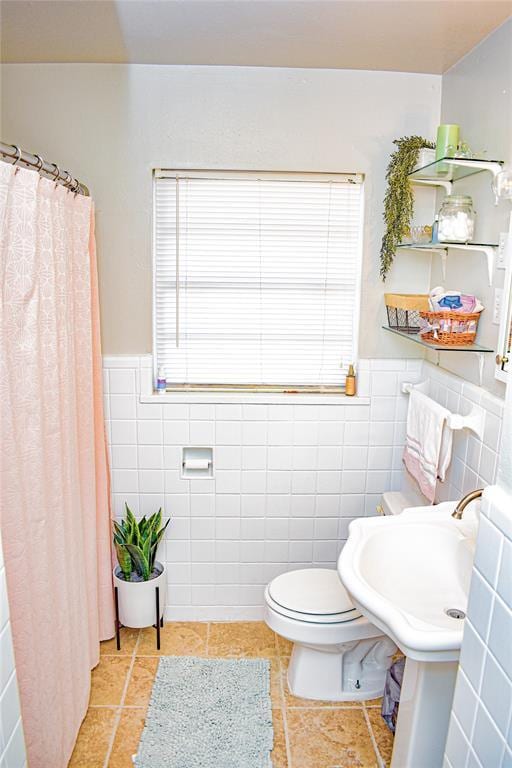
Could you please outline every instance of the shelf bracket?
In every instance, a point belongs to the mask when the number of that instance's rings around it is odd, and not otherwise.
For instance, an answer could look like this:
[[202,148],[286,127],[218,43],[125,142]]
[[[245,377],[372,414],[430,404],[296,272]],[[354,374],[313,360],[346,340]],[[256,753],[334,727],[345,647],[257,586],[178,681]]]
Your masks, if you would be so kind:
[[487,260],[488,281],[488,285],[492,287],[492,280],[494,268],[496,248],[492,246],[478,245],[474,245],[470,243],[457,245],[457,244],[450,243],[446,244],[448,248],[453,249],[476,251],[484,252]]
[[478,376],[479,386],[481,387],[483,383],[483,376],[484,370],[485,358],[483,353],[477,353],[478,371]]
[[411,178],[410,180],[412,184],[431,186],[436,186],[444,188],[446,194],[450,194],[452,189],[452,182],[448,180],[436,179],[423,179]]
[[446,282],[447,266],[447,262],[448,254],[447,250],[440,251],[441,259],[442,272],[443,278],[443,282]]
[[501,163],[490,161],[481,160],[477,161],[473,160],[466,160],[462,158],[443,158],[443,163],[454,166],[463,167],[468,167],[473,169],[477,168],[483,170],[489,171],[494,178],[500,173],[503,167]]

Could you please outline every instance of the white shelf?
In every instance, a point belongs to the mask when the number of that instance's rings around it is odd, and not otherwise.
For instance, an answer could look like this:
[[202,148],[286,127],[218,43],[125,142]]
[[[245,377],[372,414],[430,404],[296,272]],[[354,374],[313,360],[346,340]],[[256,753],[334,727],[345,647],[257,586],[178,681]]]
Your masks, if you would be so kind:
[[482,172],[488,172],[492,174],[493,178],[503,169],[503,161],[481,159],[463,158],[456,158],[446,157],[422,167],[414,169],[408,176],[411,182],[415,184],[419,184],[444,187],[448,194],[450,192],[454,181]]

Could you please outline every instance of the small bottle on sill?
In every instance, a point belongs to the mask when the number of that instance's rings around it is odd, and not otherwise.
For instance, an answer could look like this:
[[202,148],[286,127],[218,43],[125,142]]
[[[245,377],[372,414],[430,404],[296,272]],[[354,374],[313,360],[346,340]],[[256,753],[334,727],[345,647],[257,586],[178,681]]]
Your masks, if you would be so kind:
[[159,394],[165,394],[166,390],[166,379],[165,370],[161,367],[157,371],[156,392]]
[[356,396],[356,379],[355,372],[353,364],[350,364],[346,378],[345,385],[345,396]]

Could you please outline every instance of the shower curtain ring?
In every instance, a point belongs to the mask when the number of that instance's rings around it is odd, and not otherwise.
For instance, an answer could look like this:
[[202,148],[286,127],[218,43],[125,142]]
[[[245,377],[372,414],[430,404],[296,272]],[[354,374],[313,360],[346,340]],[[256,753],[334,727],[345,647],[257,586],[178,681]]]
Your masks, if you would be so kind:
[[19,146],[15,145],[10,145],[15,149],[16,153],[16,156],[12,164],[16,166],[20,159],[22,154],[22,152]]
[[68,192],[69,192],[71,188],[70,186],[73,179],[69,172],[67,171],[63,171],[64,174],[65,172],[64,186],[66,186]]
[[43,166],[44,162],[41,156],[37,154],[33,155],[36,157],[38,162],[37,163],[36,168],[35,168],[37,172],[40,172]]
[[56,163],[52,163],[55,169],[55,171],[53,171],[53,181],[56,182],[57,182],[58,179],[61,173],[61,172],[57,164]]

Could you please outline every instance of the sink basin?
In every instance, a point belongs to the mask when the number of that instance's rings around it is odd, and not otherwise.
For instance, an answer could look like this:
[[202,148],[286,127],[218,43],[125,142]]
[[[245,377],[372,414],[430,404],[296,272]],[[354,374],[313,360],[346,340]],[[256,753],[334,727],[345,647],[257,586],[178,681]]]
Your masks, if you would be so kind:
[[349,529],[349,538],[339,558],[338,567],[339,575],[357,607],[375,624],[393,639],[406,656],[419,661],[457,661],[460,650],[470,582],[478,520],[476,513],[479,503],[467,508],[464,518],[458,521],[451,517],[456,502],[448,502],[431,507],[419,507],[407,510],[398,516],[361,519],[352,522]]

